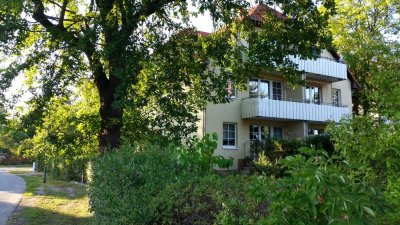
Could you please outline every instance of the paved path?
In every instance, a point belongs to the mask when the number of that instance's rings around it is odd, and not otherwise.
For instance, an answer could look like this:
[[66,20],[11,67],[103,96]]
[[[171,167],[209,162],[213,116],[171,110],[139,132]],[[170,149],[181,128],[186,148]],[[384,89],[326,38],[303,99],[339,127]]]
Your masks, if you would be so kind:
[[0,225],[5,225],[6,221],[18,205],[20,201],[25,190],[25,184],[24,180],[20,177],[12,174],[9,174],[8,171],[13,170],[18,170],[15,168],[0,168]]

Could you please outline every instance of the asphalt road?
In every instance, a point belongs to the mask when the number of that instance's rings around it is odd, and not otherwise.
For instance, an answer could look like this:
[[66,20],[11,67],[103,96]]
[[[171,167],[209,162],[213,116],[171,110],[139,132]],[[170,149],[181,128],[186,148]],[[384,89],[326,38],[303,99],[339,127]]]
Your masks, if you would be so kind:
[[16,168],[0,168],[0,225],[5,225],[6,221],[18,205],[20,201],[25,190],[25,184],[24,180],[20,177],[7,172]]

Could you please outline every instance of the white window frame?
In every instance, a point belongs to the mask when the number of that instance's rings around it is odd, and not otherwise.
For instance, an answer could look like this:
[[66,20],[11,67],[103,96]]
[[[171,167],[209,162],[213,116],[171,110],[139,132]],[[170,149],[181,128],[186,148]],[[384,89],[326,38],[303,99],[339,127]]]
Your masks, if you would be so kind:
[[282,134],[281,138],[278,139],[284,139],[284,129],[283,127],[279,127],[271,126],[270,129],[270,137],[273,138],[277,138],[273,135],[275,134],[274,129],[277,128],[281,129],[282,133]]
[[[223,136],[222,140],[223,148],[226,149],[237,149],[237,138],[238,134],[237,129],[237,123],[231,122],[223,122]],[[233,138],[229,136],[230,132],[233,132],[229,130],[229,127],[228,130],[225,130],[225,125],[229,125],[227,126],[233,125],[234,127],[234,134]],[[230,140],[234,139],[234,145],[229,145]],[[229,132],[228,133],[228,137],[226,137],[225,136],[225,131]],[[224,144],[224,143],[226,139],[227,138],[228,145]]]
[[[284,129],[283,127],[271,126],[256,124],[252,124],[250,125],[249,126],[249,139],[250,141],[254,141],[259,140],[257,141],[262,141],[262,136],[263,128],[266,129],[266,128],[268,129],[268,133],[266,137],[275,138],[277,138],[273,135],[275,134],[274,131],[275,128],[280,128],[282,131],[282,139],[284,139]],[[251,139],[251,131],[250,127],[252,126],[256,126],[258,127],[257,134],[258,138],[256,139]]]
[[[321,105],[322,103],[322,87],[316,86],[307,85],[304,90],[305,90],[304,100],[306,103],[315,104]],[[319,95],[318,102],[315,102],[314,96],[314,94],[312,99],[311,97],[311,90],[315,88],[318,88],[319,92],[318,93]],[[309,99],[307,99],[307,92],[309,92],[308,95],[309,95]]]
[[342,105],[341,96],[341,89],[332,88],[331,93],[331,98],[332,104],[333,106],[337,106],[338,107]]
[[[263,129],[267,128],[268,129],[269,129],[269,127],[265,125],[254,124],[250,124],[252,125],[249,125],[249,137],[250,141],[257,141],[255,140],[261,141],[262,139]],[[255,127],[253,126],[257,126],[257,131],[256,131],[257,138],[255,139],[251,139],[251,134],[256,132],[253,132],[251,131],[251,127]],[[269,134],[270,136],[269,132],[268,130],[268,136]]]
[[[282,100],[283,98],[283,83],[280,81],[270,81],[271,85],[272,83],[271,93],[272,99],[277,100]],[[276,98],[274,92],[274,88],[275,90],[274,84],[275,84],[278,83],[280,84],[280,97]]]
[[228,80],[226,84],[226,88],[225,88],[228,98],[234,99],[237,98],[237,94],[236,83],[234,81]]
[[[284,97],[284,89],[283,82],[281,81],[270,80],[258,78],[254,78],[249,80],[249,97],[251,98],[258,97],[262,97],[270,99],[278,100],[282,100]],[[250,91],[250,82],[257,82],[257,94],[253,94],[253,96]],[[274,92],[274,85],[275,83],[279,83],[281,87],[280,90],[280,97],[275,97]],[[266,83],[268,88],[268,92],[265,96],[260,93],[261,87],[261,83]]]

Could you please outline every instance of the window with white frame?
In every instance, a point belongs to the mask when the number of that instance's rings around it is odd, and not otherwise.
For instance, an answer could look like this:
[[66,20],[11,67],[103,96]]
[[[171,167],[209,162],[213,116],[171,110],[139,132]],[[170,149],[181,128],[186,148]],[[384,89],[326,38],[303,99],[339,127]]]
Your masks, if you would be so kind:
[[280,82],[272,81],[272,95],[274,100],[282,100],[282,95],[283,91],[282,86],[282,82]]
[[283,87],[282,82],[278,81],[273,81],[262,79],[251,79],[249,82],[249,97],[258,97],[271,98],[277,100],[282,100],[283,96]]
[[309,128],[308,129],[308,135],[320,135],[325,133],[324,130],[325,129],[311,128],[313,127]]
[[229,98],[236,98],[237,96],[237,94],[235,82],[234,82],[230,80],[228,80],[226,84],[226,85],[225,89],[227,94]]
[[252,141],[258,140],[261,141],[266,139],[266,137],[269,137],[279,139],[283,139],[283,128],[281,127],[272,127],[260,125],[250,125],[249,128],[249,139]]
[[271,130],[271,137],[278,139],[283,139],[283,128],[281,127],[272,127]]
[[258,125],[250,125],[249,128],[249,139],[252,141],[259,140],[263,140],[267,137],[269,136],[269,131],[268,126]]
[[223,123],[223,146],[225,147],[232,148],[236,147],[236,140],[237,132],[236,123]]
[[307,103],[320,104],[321,104],[321,89],[320,87],[308,86],[306,87],[305,100]]
[[332,105],[340,107],[338,106],[341,106],[341,90],[339,89],[332,89],[331,93],[332,101]]

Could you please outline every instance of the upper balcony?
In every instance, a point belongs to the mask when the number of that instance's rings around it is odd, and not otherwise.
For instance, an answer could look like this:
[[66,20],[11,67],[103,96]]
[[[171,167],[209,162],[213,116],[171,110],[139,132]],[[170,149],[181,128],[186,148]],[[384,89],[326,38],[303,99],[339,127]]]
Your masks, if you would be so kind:
[[262,118],[277,119],[298,120],[322,122],[331,121],[339,122],[341,118],[347,115],[351,114],[350,109],[346,106],[334,106],[331,104],[316,104],[306,103],[302,101],[276,100],[271,99],[267,98],[257,97],[255,98],[248,98],[242,99],[241,104],[241,110],[242,118]]
[[325,58],[321,57],[314,60],[308,59],[303,60],[298,57],[290,56],[289,57],[294,63],[298,64],[298,70],[304,70],[307,74],[307,78],[311,78],[324,80],[334,82],[347,79],[347,69],[346,64],[338,62],[335,60],[329,58]]

